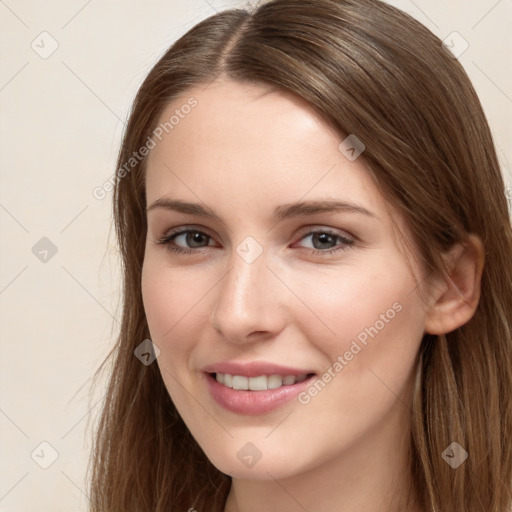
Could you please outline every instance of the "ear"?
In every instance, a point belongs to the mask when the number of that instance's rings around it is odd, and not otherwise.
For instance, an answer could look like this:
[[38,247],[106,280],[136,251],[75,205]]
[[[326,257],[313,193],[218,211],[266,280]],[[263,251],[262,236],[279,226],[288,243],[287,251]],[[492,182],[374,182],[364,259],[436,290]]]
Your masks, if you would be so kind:
[[426,333],[435,335],[448,333],[467,323],[473,315],[479,302],[481,289],[481,279],[484,265],[485,255],[483,244],[478,236],[470,234],[467,242],[463,244],[458,243],[443,255],[448,278],[440,276],[434,288],[430,310],[427,313],[425,328]]

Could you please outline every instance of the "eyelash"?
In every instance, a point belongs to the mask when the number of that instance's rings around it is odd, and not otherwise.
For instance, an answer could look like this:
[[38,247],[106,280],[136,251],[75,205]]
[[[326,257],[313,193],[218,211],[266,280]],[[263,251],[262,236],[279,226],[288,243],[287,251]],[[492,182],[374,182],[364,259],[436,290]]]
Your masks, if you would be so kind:
[[[327,234],[333,236],[342,243],[330,249],[321,250],[315,249],[310,249],[310,254],[324,256],[348,249],[355,244],[355,241],[339,234],[328,230],[322,229],[324,230],[313,230],[302,236],[300,240],[312,235],[319,234]],[[192,233],[201,234],[209,239],[213,238],[203,232],[195,229],[186,229],[167,234],[156,242],[159,245],[163,245],[167,250],[181,254],[190,254],[196,250],[189,248],[185,248],[170,244],[174,239],[180,235],[188,233]],[[198,248],[197,250],[209,247],[207,246]]]

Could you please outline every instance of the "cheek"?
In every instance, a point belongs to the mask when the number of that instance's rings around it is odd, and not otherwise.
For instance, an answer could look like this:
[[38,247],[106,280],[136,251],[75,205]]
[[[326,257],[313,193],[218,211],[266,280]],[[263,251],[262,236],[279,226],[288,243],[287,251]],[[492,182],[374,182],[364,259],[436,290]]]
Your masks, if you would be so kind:
[[177,268],[170,267],[155,254],[147,254],[142,271],[141,288],[144,308],[151,339],[160,350],[157,362],[166,387],[173,401],[180,411],[194,410],[194,404],[183,388],[190,389],[192,385],[190,381],[191,377],[188,366],[189,356],[199,335],[201,310],[201,300],[210,288],[203,284],[204,280],[196,277],[191,279],[187,272]]
[[194,317],[193,326],[201,309],[201,301],[206,295],[211,286],[208,286],[208,280],[199,277],[199,271],[193,277],[187,272],[182,269],[169,267],[159,262],[158,258],[149,256],[144,262],[141,285],[142,295],[145,312],[151,334],[154,342],[166,344],[167,340],[175,338],[176,333],[186,324],[190,329],[190,318]]
[[295,279],[295,288],[300,290],[300,297],[307,308],[302,305],[296,305],[303,313],[294,315],[295,321],[300,322],[300,330],[309,335],[311,341],[316,340],[319,349],[331,358],[350,349],[352,341],[357,340],[364,346],[365,341],[389,337],[396,339],[393,343],[397,343],[404,337],[422,332],[423,311],[414,292],[415,282],[406,263],[396,254],[391,251],[378,258],[368,259],[364,262],[353,260],[351,264],[316,275],[289,276],[288,283]]
[[425,314],[420,300],[415,292],[415,282],[407,266],[387,264],[383,273],[380,265],[353,268],[335,285],[327,279],[321,281],[322,294],[319,287],[312,287],[310,296],[311,304],[315,304],[322,319],[335,333],[325,337],[326,327],[316,319],[314,326],[307,327],[307,319],[301,326],[301,330],[310,329],[309,338],[324,355],[328,362],[321,377],[326,385],[319,385],[320,392],[312,388],[302,403],[311,400],[311,407],[320,415],[330,409],[330,415],[343,424],[347,433],[354,435],[361,424],[374,424],[393,407],[401,393],[407,391],[409,379],[414,368],[424,330]]

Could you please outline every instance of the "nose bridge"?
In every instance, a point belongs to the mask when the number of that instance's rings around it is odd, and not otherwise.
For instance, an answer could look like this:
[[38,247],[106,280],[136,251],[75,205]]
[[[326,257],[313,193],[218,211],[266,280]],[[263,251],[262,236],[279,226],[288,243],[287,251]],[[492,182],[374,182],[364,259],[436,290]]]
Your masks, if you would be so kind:
[[229,263],[229,270],[221,282],[212,313],[212,323],[226,337],[234,341],[243,341],[253,332],[275,333],[280,328],[282,312],[278,308],[277,281],[267,267],[268,259],[262,249],[258,249],[251,240],[245,240],[234,250]]

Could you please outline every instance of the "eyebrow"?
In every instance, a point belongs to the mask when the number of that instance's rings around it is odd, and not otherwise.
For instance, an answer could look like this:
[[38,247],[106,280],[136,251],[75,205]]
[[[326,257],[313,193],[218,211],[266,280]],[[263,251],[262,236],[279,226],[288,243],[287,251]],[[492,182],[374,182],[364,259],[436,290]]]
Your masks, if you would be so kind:
[[[376,219],[378,216],[360,205],[343,201],[331,200],[312,200],[282,205],[274,209],[274,217],[279,220],[299,216],[306,216],[319,213],[332,212],[343,212],[363,214]],[[160,198],[150,205],[146,211],[148,212],[158,208],[173,211],[189,214],[216,220],[222,222],[219,216],[210,208],[197,203],[193,203],[175,199],[164,198]]]

